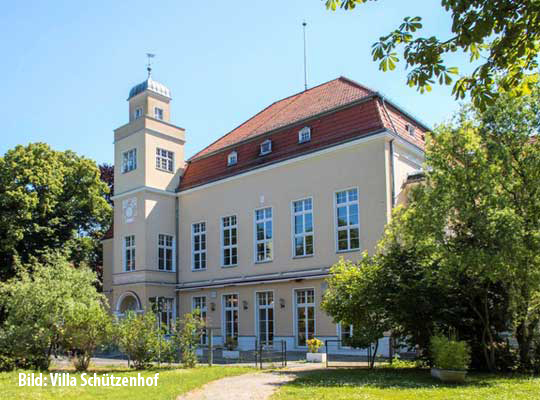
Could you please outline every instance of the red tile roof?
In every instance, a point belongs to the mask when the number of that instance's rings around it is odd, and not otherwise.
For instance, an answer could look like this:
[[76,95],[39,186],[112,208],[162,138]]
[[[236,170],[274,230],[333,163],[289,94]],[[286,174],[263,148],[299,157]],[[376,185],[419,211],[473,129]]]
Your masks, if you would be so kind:
[[336,79],[275,102],[233,130],[193,156],[191,160],[207,155],[239,142],[307,118],[342,106],[369,96],[376,93],[369,89],[344,77],[340,77]]
[[[241,173],[253,169],[334,145],[366,135],[386,130],[394,132],[409,142],[421,148],[424,148],[424,136],[428,128],[387,100],[380,94],[344,77],[336,79],[274,103],[191,158],[181,179],[178,190],[184,190]],[[311,126],[311,141],[304,143],[298,143],[298,131],[305,126]],[[269,137],[272,141],[272,152],[264,156],[259,155],[259,145]],[[234,149],[238,155],[238,162],[233,166],[227,166],[227,156]],[[412,125],[415,129],[415,137],[411,136],[407,130],[407,125]]]

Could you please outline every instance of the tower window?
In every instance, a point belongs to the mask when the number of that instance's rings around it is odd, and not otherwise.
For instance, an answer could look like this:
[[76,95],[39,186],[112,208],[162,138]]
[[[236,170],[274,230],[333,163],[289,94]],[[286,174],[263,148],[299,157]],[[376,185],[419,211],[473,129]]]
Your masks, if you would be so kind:
[[135,258],[136,254],[135,239],[135,235],[129,235],[124,237],[124,252],[125,256],[123,262],[124,260],[124,271],[131,271],[135,270]]
[[163,109],[156,107],[154,107],[154,118],[159,120],[163,120]]
[[137,167],[137,154],[136,149],[132,149],[122,153],[122,172],[125,173],[129,172],[136,169]]
[[260,146],[260,155],[262,155],[269,154],[272,150],[272,141],[268,139],[269,140],[265,140]]
[[137,107],[135,110],[135,119],[138,119],[142,117],[143,113],[143,108],[141,107]]
[[174,171],[174,153],[170,151],[160,148],[156,148],[156,168],[163,171],[172,172]]
[[227,165],[229,166],[237,164],[238,158],[237,152],[236,151],[232,151],[234,152],[229,153],[227,161]]
[[307,142],[311,140],[311,128],[306,126],[299,131],[298,136],[298,141],[299,143],[303,143]]

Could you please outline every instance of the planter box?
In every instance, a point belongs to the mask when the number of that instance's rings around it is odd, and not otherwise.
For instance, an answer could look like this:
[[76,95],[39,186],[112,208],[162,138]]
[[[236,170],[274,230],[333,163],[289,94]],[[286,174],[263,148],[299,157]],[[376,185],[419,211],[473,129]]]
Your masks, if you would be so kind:
[[223,350],[222,354],[223,358],[228,359],[239,359],[240,357],[240,352],[237,350],[232,350],[234,351],[228,350]]
[[308,362],[318,363],[322,363],[326,362],[326,353],[309,353],[309,352],[306,354],[306,358]]
[[462,383],[465,381],[465,377],[468,371],[462,370],[448,370],[435,368],[431,368],[431,376],[437,378],[444,382],[458,383]]

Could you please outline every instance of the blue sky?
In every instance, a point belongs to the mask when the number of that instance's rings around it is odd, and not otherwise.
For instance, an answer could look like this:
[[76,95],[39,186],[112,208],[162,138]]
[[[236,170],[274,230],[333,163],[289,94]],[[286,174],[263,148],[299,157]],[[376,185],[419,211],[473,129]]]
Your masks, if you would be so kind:
[[[343,75],[382,92],[430,125],[446,120],[459,105],[452,99],[450,87],[435,88],[433,92],[423,95],[406,85],[404,64],[392,73],[382,73],[371,59],[370,47],[375,40],[397,26],[404,16],[423,15],[425,33],[449,37],[450,17],[436,1],[424,0],[402,2],[386,0],[366,4],[351,12],[326,10],[322,0],[254,1],[208,1],[204,2],[170,1],[49,1],[13,2],[0,13],[0,43],[3,53],[0,72],[3,94],[0,98],[0,116],[5,125],[1,133],[0,154],[19,144],[42,141],[59,150],[69,149],[100,162],[111,162],[113,158],[113,129],[127,122],[127,95],[131,87],[145,79],[146,52],[156,53],[153,77],[172,89],[172,122],[186,129],[186,157],[190,156],[273,102],[303,89],[302,19],[308,22],[308,82],[312,86]],[[464,55],[453,55],[450,63],[465,71],[471,69]]]

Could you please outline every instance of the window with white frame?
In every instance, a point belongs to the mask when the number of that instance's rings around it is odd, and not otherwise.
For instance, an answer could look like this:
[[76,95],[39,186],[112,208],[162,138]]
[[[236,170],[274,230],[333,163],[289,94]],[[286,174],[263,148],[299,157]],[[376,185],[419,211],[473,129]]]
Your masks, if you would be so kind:
[[235,151],[232,152],[228,154],[227,165],[229,166],[237,164],[238,158],[237,152]]
[[265,346],[270,346],[273,344],[274,330],[274,306],[273,291],[256,292],[257,310],[257,326],[258,342]]
[[223,310],[224,316],[223,316],[225,343],[232,342],[236,347],[238,339],[238,327],[239,305],[239,300],[237,294],[228,294],[223,296]]
[[162,234],[158,234],[158,269],[165,271],[174,271],[174,239],[172,235]]
[[337,251],[343,251],[356,250],[360,248],[359,237],[359,214],[358,189],[354,188],[335,193],[336,195],[336,224],[337,246]]
[[142,117],[143,113],[143,108],[141,107],[137,107],[135,110],[135,119],[138,119]]
[[129,235],[124,237],[124,271],[131,271],[135,270],[136,247],[135,246],[135,235]]
[[307,142],[311,140],[311,128],[306,126],[299,131],[298,135],[298,139],[299,143],[302,143]]
[[156,167],[157,169],[169,172],[173,172],[174,168],[174,152],[170,151],[160,148],[156,148]]
[[315,335],[315,312],[314,289],[301,289],[299,290],[295,290],[295,297],[296,341],[297,346],[302,347],[307,346],[307,340],[312,339]]
[[300,200],[293,202],[293,245],[294,251],[293,253],[295,257],[299,257],[313,255],[313,211],[312,198]]
[[237,216],[228,216],[222,218],[221,222],[222,228],[222,266],[226,267],[238,265],[238,235]]
[[137,167],[137,153],[136,149],[131,149],[122,153],[122,172],[125,173],[136,169]]
[[353,326],[354,325],[343,322],[339,323],[340,339],[341,340],[340,345],[343,347],[349,347],[352,345],[353,331]]
[[203,222],[192,224],[192,270],[202,270],[206,269],[206,224],[207,223]]
[[260,262],[271,261],[273,258],[273,235],[272,212],[272,208],[268,207],[269,208],[259,209],[255,211],[255,255],[256,253],[255,261]]
[[[195,296],[197,297],[193,297],[192,304],[192,311],[198,310],[199,312],[200,318],[204,321],[206,321],[207,315],[207,311],[206,296]],[[206,330],[204,330],[202,335],[201,336],[200,340],[200,344],[204,345],[207,344],[207,339]]]
[[164,116],[163,109],[158,107],[154,107],[154,118],[159,120],[163,120],[163,114]]
[[160,328],[163,334],[170,334],[172,331],[172,326],[174,322],[174,298],[158,297],[150,297],[149,300],[151,304],[152,310],[158,318],[157,322],[159,330]]
[[268,139],[261,143],[260,148],[260,155],[262,155],[269,154],[272,150],[272,141],[269,139]]

